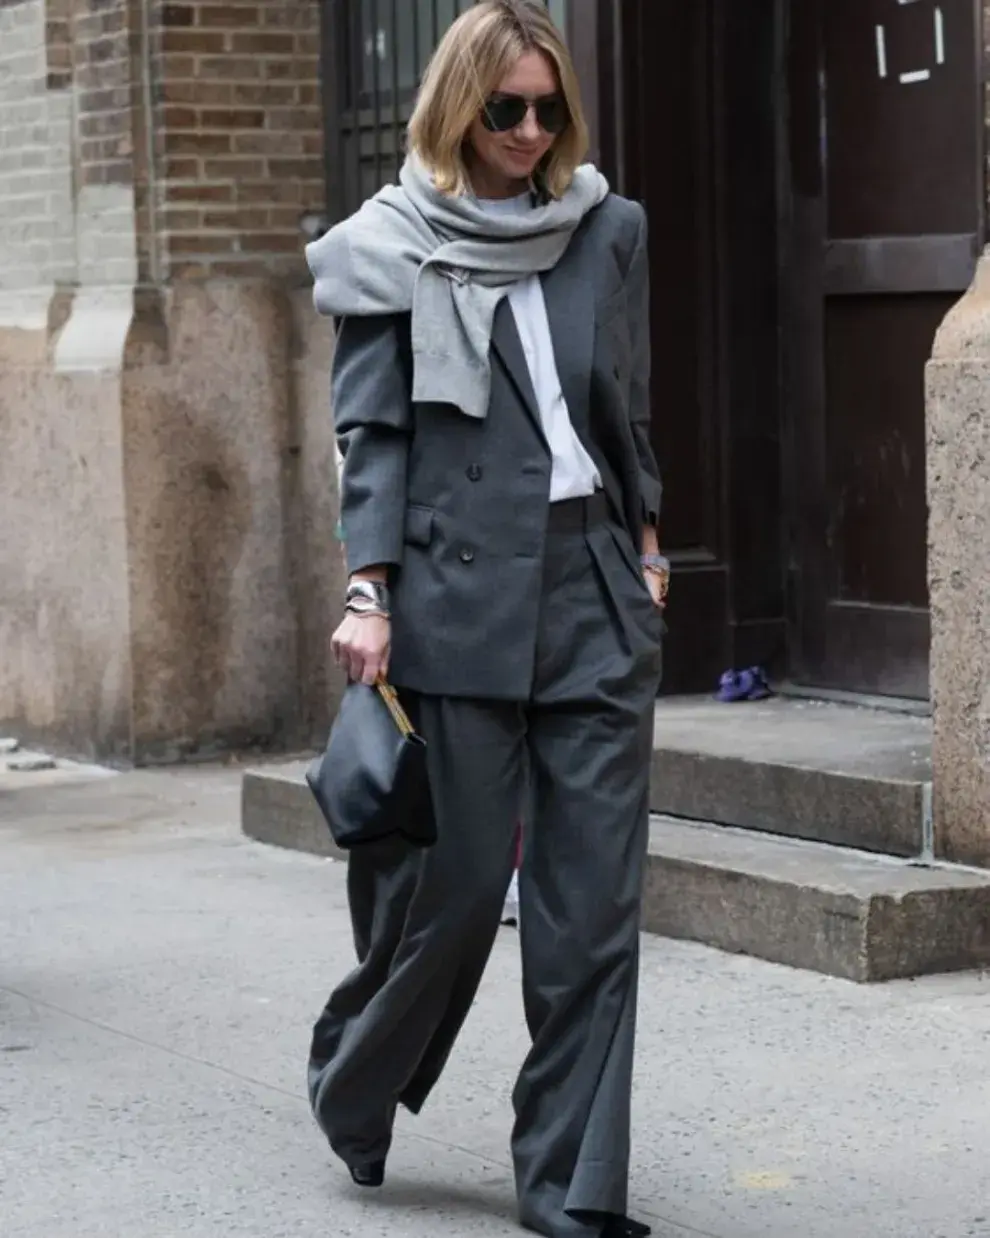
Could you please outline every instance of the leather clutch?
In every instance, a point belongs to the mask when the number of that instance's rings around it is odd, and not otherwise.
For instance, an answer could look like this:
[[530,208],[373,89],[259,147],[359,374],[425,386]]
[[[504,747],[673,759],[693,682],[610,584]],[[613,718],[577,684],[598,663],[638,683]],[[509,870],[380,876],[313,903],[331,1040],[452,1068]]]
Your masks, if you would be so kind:
[[373,686],[351,683],[345,691],[324,752],[311,763],[305,777],[337,845],[345,850],[399,834],[415,846],[430,846],[437,840],[426,762],[426,742],[416,732],[391,685],[381,680]]

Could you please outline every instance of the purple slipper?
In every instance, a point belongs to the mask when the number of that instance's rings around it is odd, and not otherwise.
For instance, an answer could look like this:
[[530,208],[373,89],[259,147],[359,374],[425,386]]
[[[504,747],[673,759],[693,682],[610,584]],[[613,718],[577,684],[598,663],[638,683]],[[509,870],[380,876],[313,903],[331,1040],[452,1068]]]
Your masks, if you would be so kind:
[[742,671],[728,670],[720,678],[716,700],[725,703],[733,703],[766,700],[772,695],[763,670],[757,666]]

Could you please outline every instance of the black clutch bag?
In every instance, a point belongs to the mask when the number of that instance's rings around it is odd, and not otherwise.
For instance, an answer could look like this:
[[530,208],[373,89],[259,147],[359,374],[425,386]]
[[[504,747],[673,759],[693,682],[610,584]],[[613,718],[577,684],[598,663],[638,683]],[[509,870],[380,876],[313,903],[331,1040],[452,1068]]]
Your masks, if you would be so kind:
[[398,834],[416,846],[430,846],[437,840],[426,763],[426,743],[415,731],[392,686],[381,681],[372,687],[354,683],[347,686],[324,753],[314,760],[304,776],[339,847],[347,849]]

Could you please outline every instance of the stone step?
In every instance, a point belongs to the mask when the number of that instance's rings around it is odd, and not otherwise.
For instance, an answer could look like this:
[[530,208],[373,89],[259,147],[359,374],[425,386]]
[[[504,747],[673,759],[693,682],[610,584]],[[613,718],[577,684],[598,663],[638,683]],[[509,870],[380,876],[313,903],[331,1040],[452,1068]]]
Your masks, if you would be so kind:
[[719,949],[860,982],[872,982],[984,967],[990,964],[990,874],[948,866],[928,866],[912,861],[717,825],[654,817],[651,827],[650,858],[644,900],[644,928],[656,934],[696,941]]
[[658,814],[753,829],[909,858],[923,853],[930,823],[931,725],[928,717],[828,702],[779,698],[764,702],[726,705],[702,697],[668,698],[657,704],[650,806]]
[[303,777],[308,760],[275,763],[246,771],[242,782],[241,821],[244,834],[260,842],[318,855],[344,859],[347,855],[335,846],[326,824]]
[[[946,866],[925,867],[913,862],[748,830],[656,817],[652,821],[648,872],[644,900],[644,928],[654,933],[697,941],[717,948],[861,982],[875,981],[990,965],[990,875]],[[303,779],[304,761],[248,770],[242,786],[242,823],[245,834],[259,841],[340,858]]]

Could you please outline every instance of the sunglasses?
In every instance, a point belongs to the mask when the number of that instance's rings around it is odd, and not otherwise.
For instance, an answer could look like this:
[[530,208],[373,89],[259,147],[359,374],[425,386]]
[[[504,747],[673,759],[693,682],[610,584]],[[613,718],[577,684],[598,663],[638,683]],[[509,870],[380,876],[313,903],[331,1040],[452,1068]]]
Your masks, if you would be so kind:
[[538,125],[548,134],[558,135],[564,131],[570,122],[570,115],[566,100],[562,94],[553,94],[532,99],[517,94],[495,93],[485,103],[481,116],[482,123],[490,132],[505,133],[517,127],[524,121],[532,105]]

